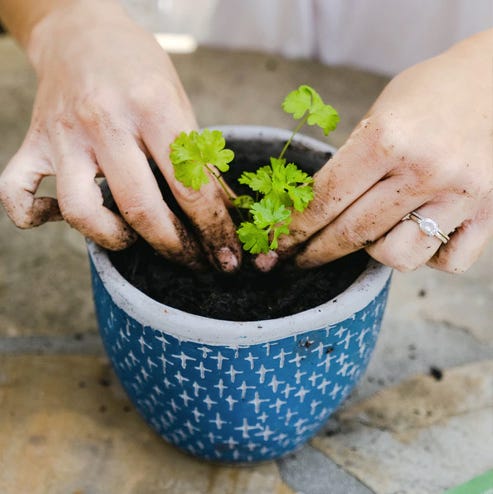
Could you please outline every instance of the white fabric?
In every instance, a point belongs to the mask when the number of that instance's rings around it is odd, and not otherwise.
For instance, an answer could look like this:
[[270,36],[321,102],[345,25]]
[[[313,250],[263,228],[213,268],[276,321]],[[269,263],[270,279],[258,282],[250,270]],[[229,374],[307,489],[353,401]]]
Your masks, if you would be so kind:
[[329,64],[348,64],[388,74],[393,74],[419,61],[437,54],[461,39],[483,30],[493,27],[493,0],[123,0],[133,13],[154,31],[190,33],[204,44],[236,48],[263,50],[282,54],[289,57],[311,57]]

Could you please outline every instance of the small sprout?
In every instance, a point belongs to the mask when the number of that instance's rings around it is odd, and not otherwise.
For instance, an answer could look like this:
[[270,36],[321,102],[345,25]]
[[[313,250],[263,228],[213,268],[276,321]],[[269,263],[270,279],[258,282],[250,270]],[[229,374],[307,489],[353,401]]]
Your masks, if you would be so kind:
[[294,163],[286,164],[286,159],[270,158],[271,166],[264,166],[258,169],[255,173],[245,171],[239,179],[239,183],[247,185],[254,191],[262,193],[266,197],[268,197],[288,207],[293,207],[299,211],[303,211],[306,207],[313,197],[313,191],[311,185],[314,179],[298,168]]
[[281,106],[297,120],[301,119],[277,158],[271,157],[270,164],[259,168],[256,172],[244,172],[239,179],[239,183],[247,186],[262,197],[257,201],[247,194],[231,198],[220,172],[229,171],[229,163],[234,159],[234,153],[225,147],[225,141],[220,131],[205,130],[201,132],[193,131],[188,134],[182,132],[171,146],[170,158],[174,167],[176,178],[186,186],[198,190],[209,181],[208,172],[216,178],[237,210],[247,209],[249,213],[249,221],[242,221],[236,232],[245,250],[253,254],[265,253],[278,248],[278,240],[281,234],[290,235],[289,226],[293,209],[300,212],[304,211],[313,198],[313,178],[301,170],[293,163],[286,163],[284,155],[294,137],[305,123],[319,126],[326,135],[337,127],[339,116],[333,107],[325,104],[319,94],[309,86],[302,85],[287,96]]
[[264,196],[260,201],[255,203],[251,206],[250,211],[255,228],[248,226],[249,222],[243,222],[238,231],[239,238],[246,250],[253,254],[262,253],[277,249],[278,245],[278,239],[281,234],[289,234],[288,226],[291,221],[291,207],[302,212],[313,198],[312,184],[314,179],[291,163],[286,164],[286,159],[270,158],[271,164],[260,168],[255,172],[244,172],[239,179],[239,183],[247,185],[255,192],[259,192]]

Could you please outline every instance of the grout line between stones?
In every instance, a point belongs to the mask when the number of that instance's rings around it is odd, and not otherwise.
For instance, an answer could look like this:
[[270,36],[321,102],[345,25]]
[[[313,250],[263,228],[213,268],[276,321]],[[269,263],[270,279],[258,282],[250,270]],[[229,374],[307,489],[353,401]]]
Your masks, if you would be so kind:
[[104,351],[99,334],[78,333],[74,335],[43,335],[8,337],[0,337],[0,355],[21,355],[25,354],[34,355],[85,355],[104,356]]

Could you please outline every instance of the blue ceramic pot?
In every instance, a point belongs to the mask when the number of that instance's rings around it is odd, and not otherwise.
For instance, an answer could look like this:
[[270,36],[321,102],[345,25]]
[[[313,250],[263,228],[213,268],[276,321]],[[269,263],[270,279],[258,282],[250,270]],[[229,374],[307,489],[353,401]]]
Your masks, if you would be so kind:
[[[88,245],[97,317],[105,348],[128,395],[145,419],[162,437],[184,451],[209,460],[246,463],[277,458],[297,448],[313,436],[351,391],[366,368],[375,345],[386,302],[392,270],[372,260],[352,285],[335,299],[317,307],[291,316],[271,320],[239,322],[210,319],[187,313],[156,302],[135,288],[121,276],[112,264],[105,250],[89,241]],[[289,132],[269,128],[247,127],[223,128],[226,138],[272,140],[289,138]],[[304,136],[296,140],[304,146],[325,152],[334,150],[329,146]]]

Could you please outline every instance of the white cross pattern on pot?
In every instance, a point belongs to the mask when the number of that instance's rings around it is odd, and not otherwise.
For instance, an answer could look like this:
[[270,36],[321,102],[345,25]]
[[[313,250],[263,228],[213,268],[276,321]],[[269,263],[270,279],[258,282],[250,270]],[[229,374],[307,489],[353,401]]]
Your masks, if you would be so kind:
[[[360,376],[362,364],[373,348],[378,325],[370,321],[369,314],[380,315],[383,310],[382,304],[366,307],[359,317],[348,319],[335,328],[327,327],[310,333],[247,347],[218,347],[179,340],[146,327],[142,328],[129,319],[120,327],[110,350],[121,357],[114,357],[124,385],[139,405],[144,415],[152,415],[152,423],[160,433],[188,451],[205,451],[210,447],[205,444],[221,445],[222,450],[215,449],[214,457],[222,457],[225,447],[234,458],[236,448],[242,448],[253,454],[275,452],[274,443],[286,447],[311,433],[351,389],[351,384]],[[362,324],[362,318],[370,324]],[[119,320],[115,313],[113,321]]]

